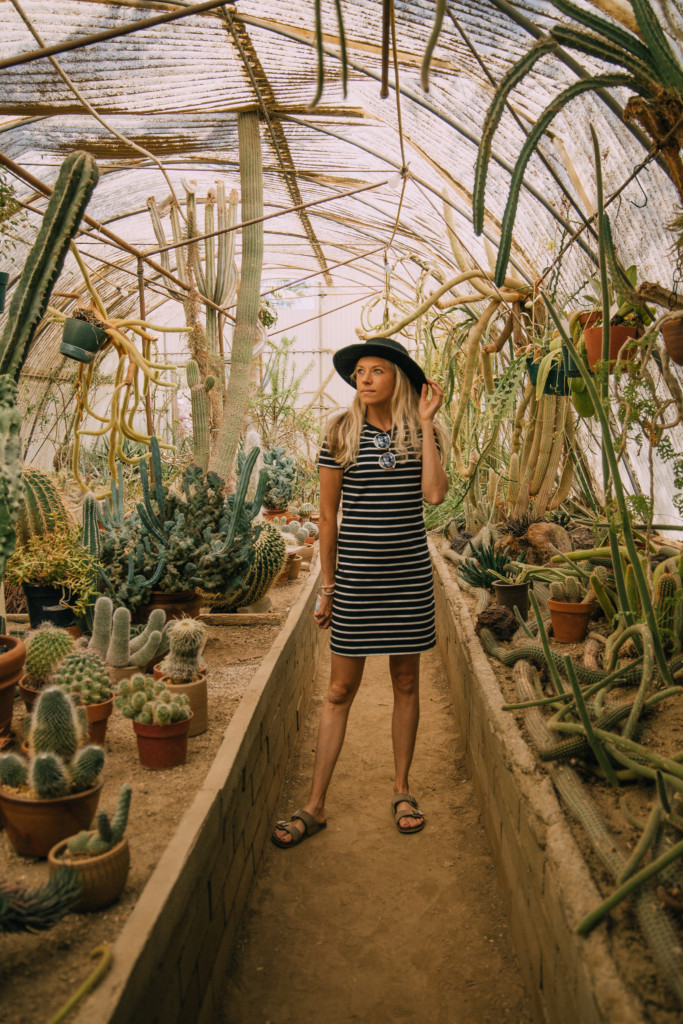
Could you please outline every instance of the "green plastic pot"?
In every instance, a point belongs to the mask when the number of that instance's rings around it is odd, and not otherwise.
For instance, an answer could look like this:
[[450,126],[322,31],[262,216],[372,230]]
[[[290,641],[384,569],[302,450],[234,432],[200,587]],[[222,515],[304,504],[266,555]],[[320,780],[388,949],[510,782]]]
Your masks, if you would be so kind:
[[[545,394],[563,395],[567,395],[569,390],[564,368],[561,362],[555,362],[551,368],[546,379],[543,390]],[[527,367],[530,381],[535,387],[537,382],[540,364],[527,359]]]
[[81,319],[67,318],[64,324],[62,340],[60,346],[60,353],[77,361],[84,363],[92,362],[107,340],[107,335],[106,331]]

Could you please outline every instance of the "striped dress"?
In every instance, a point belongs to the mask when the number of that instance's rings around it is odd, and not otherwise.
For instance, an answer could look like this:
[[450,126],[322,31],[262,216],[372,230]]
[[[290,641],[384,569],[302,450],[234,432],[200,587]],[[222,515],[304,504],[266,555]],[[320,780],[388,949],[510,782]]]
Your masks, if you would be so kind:
[[[390,470],[381,468],[377,460],[382,453],[373,443],[373,437],[384,432],[366,423],[361,436],[358,461],[342,473],[342,520],[338,535],[338,556],[331,627],[331,651],[346,656],[417,653],[435,646],[434,600],[431,566],[423,517],[421,485],[421,458],[412,458]],[[324,444],[317,459],[321,467],[340,469]]]

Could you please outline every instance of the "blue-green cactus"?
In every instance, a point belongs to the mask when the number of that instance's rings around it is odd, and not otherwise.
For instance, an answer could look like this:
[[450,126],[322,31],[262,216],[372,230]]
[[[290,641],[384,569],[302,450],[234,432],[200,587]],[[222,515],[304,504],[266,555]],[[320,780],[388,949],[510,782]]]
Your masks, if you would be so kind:
[[264,506],[269,509],[286,509],[294,494],[295,473],[293,459],[285,454],[285,449],[280,446],[276,446],[264,453],[263,459],[267,477],[267,483],[263,500]]

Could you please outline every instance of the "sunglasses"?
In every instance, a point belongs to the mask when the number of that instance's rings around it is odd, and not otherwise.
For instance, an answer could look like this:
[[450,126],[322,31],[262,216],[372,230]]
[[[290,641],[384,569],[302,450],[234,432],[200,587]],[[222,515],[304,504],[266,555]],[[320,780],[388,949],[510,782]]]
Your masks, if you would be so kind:
[[378,464],[382,469],[393,470],[396,466],[397,462],[395,454],[389,450],[391,443],[391,436],[387,433],[380,433],[373,438],[373,445],[382,452],[378,460]]

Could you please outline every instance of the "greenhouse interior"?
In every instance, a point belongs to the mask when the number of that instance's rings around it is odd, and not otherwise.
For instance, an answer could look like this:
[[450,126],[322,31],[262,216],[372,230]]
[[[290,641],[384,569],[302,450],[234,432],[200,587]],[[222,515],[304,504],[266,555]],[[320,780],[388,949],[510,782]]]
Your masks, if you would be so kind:
[[683,1015],[683,0],[140,0],[6,0],[2,8],[0,155],[0,905],[2,1009],[4,1024],[265,1024],[394,1024],[676,1024]]

